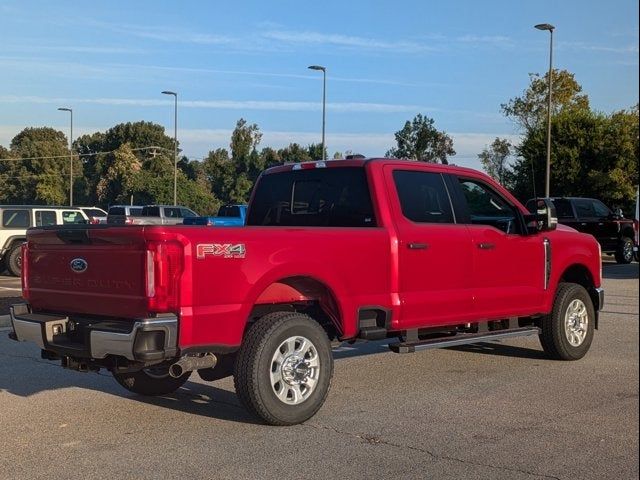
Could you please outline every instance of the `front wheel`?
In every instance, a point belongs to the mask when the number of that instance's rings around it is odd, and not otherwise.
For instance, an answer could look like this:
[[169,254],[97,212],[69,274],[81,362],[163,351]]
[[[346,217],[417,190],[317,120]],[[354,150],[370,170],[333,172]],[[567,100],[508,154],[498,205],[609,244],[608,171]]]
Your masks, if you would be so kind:
[[571,283],[561,283],[557,290],[551,314],[544,317],[542,321],[542,330],[539,337],[544,350],[550,358],[561,360],[577,360],[583,357],[589,349],[593,339],[595,318],[595,310],[591,299],[585,288],[580,285]]
[[629,264],[633,260],[634,254],[633,249],[634,245],[632,239],[628,237],[623,237],[620,241],[617,249],[615,253],[615,258],[617,263],[624,264]]
[[309,316],[300,313],[276,312],[264,316],[251,326],[246,335],[235,364],[234,383],[238,397],[247,409],[271,425],[291,425],[300,423],[310,418],[320,409],[328,394],[333,372],[333,361],[329,339],[323,328]]
[[176,379],[169,375],[169,366],[155,366],[133,372],[119,373],[113,371],[113,376],[118,383],[128,390],[141,395],[150,396],[166,395],[171,393],[178,389],[189,379],[191,372],[187,372]]

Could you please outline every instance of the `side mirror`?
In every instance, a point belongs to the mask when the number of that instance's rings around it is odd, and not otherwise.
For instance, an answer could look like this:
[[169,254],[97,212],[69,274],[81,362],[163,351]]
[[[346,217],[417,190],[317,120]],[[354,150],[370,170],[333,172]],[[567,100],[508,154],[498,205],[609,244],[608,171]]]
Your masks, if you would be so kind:
[[620,208],[616,208],[614,212],[614,215],[618,218],[624,218],[623,210]]
[[551,200],[547,198],[539,198],[529,204],[528,205],[531,214],[525,216],[525,220],[527,224],[527,228],[530,233],[549,231],[555,230],[557,226],[558,222],[555,206]]

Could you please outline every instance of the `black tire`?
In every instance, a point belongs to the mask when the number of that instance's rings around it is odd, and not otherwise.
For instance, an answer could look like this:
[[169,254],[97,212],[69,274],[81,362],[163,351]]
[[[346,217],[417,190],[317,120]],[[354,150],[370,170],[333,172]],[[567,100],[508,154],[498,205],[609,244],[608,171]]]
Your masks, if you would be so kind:
[[6,264],[8,270],[10,274],[17,277],[21,276],[22,267],[21,248],[21,243],[12,247],[7,256]]
[[[301,423],[312,417],[324,403],[329,391],[333,373],[333,360],[329,338],[324,329],[309,316],[293,312],[275,312],[266,315],[250,326],[237,357],[234,374],[234,383],[237,395],[245,407],[268,424],[281,426]],[[295,336],[309,341],[311,345],[293,342],[294,347],[291,353],[288,348],[283,352],[282,347]],[[309,358],[311,362],[299,367],[300,363],[289,370],[296,358],[302,360]],[[287,379],[285,375],[297,375],[301,370],[303,374],[303,379]],[[282,380],[271,382],[275,375],[279,375]],[[280,355],[283,360],[279,364],[275,355]],[[308,378],[313,378],[313,384],[306,383]],[[306,352],[310,355],[302,357],[300,352]],[[301,388],[308,389],[305,393],[300,394]],[[314,362],[318,362],[316,367],[309,367]],[[280,389],[280,399],[275,390]],[[296,388],[296,381],[300,382]]]
[[634,255],[633,248],[634,244],[632,239],[628,237],[622,237],[616,250],[615,255],[616,262],[620,264],[629,264],[633,259]]
[[[580,285],[571,283],[560,283],[555,296],[552,312],[543,318],[541,326],[540,341],[545,352],[550,358],[558,360],[577,360],[583,357],[589,349],[593,339],[595,322],[595,310],[591,299],[585,288]],[[586,316],[586,325],[581,326],[578,334],[571,326],[567,324],[568,309],[581,305],[584,306],[584,312]],[[584,338],[578,343],[582,332],[584,332]],[[573,342],[568,339],[571,335]]]
[[113,372],[113,376],[118,383],[128,390],[134,393],[147,396],[154,396],[170,394],[181,387],[190,378],[191,372],[188,372],[177,378],[171,377],[168,372],[169,366],[152,367],[134,372],[120,373]]

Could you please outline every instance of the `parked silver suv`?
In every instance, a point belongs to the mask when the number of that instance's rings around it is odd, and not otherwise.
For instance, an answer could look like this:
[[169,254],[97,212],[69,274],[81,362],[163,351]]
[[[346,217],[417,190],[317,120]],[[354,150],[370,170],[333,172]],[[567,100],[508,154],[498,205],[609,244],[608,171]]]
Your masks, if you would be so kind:
[[6,268],[13,276],[20,276],[21,270],[21,245],[26,239],[26,232],[29,227],[57,225],[88,223],[88,217],[81,209],[73,207],[37,205],[0,205],[0,273]]

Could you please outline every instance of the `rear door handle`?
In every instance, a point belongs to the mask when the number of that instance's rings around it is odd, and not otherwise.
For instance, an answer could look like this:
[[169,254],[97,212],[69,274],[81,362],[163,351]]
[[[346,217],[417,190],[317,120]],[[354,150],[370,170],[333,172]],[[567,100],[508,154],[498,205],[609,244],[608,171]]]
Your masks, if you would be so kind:
[[414,250],[426,249],[430,246],[428,244],[424,243],[409,243],[408,246],[409,249]]
[[479,243],[478,246],[479,249],[488,250],[493,249],[495,248],[495,244],[486,242],[482,242],[484,243]]

